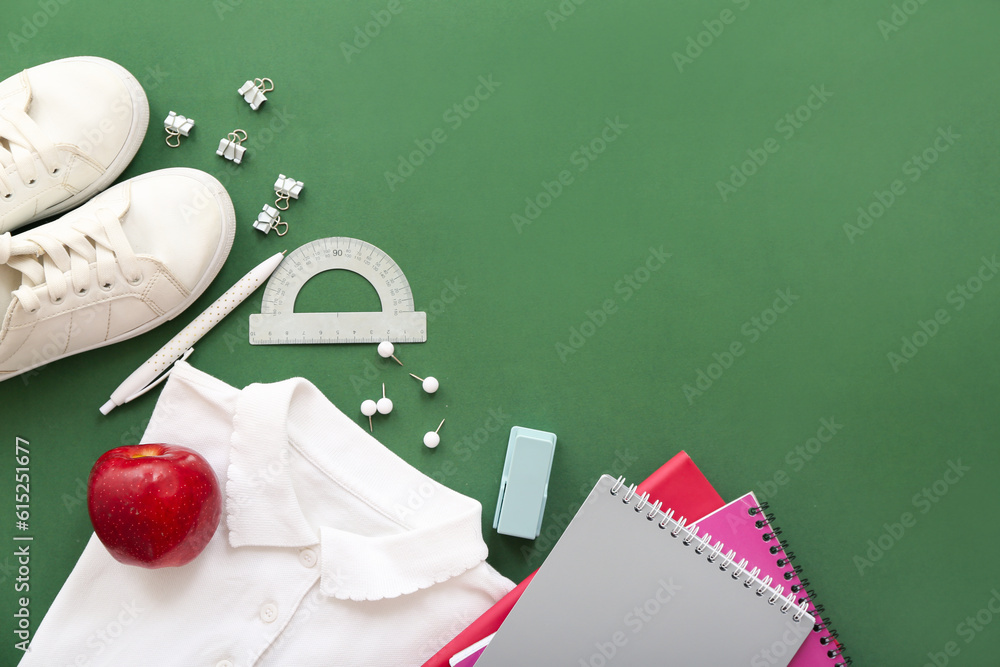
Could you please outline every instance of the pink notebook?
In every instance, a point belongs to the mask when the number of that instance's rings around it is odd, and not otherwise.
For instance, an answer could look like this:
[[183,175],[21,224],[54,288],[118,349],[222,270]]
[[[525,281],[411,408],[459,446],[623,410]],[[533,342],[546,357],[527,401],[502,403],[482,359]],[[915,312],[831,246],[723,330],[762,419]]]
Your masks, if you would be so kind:
[[450,667],[473,667],[487,647],[495,633],[488,636],[464,650],[454,655],[450,660]]
[[[851,663],[851,659],[843,655],[843,647],[836,638],[836,633],[821,616],[824,608],[816,606],[810,596],[815,594],[807,591],[808,581],[799,579],[800,567],[791,565],[794,555],[786,551],[787,543],[778,538],[780,531],[772,527],[773,515],[767,512],[767,504],[760,505],[752,491],[696,522],[702,534],[710,534],[712,544],[721,541],[726,551],[733,549],[739,559],[748,561],[748,570],[760,569],[759,578],[772,577],[774,587],[782,586],[795,592],[799,602],[808,601],[808,611],[816,620],[815,630],[805,641],[789,663],[789,667],[843,667]],[[774,646],[775,654],[782,650],[782,646]]]

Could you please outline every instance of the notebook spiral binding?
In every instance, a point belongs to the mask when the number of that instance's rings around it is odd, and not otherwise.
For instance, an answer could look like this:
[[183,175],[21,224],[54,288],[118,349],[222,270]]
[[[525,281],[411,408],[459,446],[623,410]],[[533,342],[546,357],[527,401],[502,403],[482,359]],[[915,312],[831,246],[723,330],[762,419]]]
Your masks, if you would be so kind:
[[763,531],[761,538],[766,542],[775,542],[769,549],[771,554],[777,556],[776,566],[785,570],[785,580],[791,580],[798,576],[800,584],[791,586],[792,594],[805,593],[796,599],[797,604],[806,606],[809,612],[818,618],[813,631],[824,634],[818,639],[823,646],[831,646],[826,655],[832,660],[837,660],[832,667],[846,667],[853,664],[852,659],[844,654],[844,646],[838,639],[839,634],[830,624],[829,619],[825,617],[824,605],[816,605],[814,601],[816,596],[814,590],[808,589],[809,581],[802,576],[802,566],[790,564],[795,558],[794,553],[788,550],[788,542],[777,538],[782,532],[774,526],[775,514],[768,512],[769,504],[765,501],[758,506],[749,508],[747,512],[752,517],[759,517],[754,524],[757,529]]
[[[788,594],[784,594],[784,586],[773,582],[770,576],[758,577],[760,568],[750,568],[746,558],[736,562],[736,552],[730,549],[724,556],[722,552],[724,545],[718,540],[715,545],[711,545],[711,535],[706,534],[699,536],[699,527],[687,524],[685,517],[673,518],[674,511],[666,508],[663,512],[663,518],[657,524],[660,529],[668,530],[671,537],[680,539],[685,546],[695,545],[694,554],[706,554],[707,562],[718,563],[719,570],[726,572],[731,566],[735,566],[730,576],[735,580],[740,580],[746,575],[742,585],[749,590],[756,587],[755,594],[763,598],[769,586],[775,590],[767,599],[768,604],[775,605],[781,600],[780,613],[785,614],[794,609],[792,620],[799,623],[809,611],[809,603],[808,599],[796,600],[796,590],[790,590]],[[636,513],[642,513],[649,502],[649,493],[644,493],[636,496],[637,485],[631,484],[625,491],[621,499],[624,504],[631,505],[633,498],[638,499],[633,508]],[[659,501],[653,501],[645,517],[650,522],[654,521],[663,506]],[[618,496],[625,484],[625,477],[619,477],[610,490],[611,495]]]

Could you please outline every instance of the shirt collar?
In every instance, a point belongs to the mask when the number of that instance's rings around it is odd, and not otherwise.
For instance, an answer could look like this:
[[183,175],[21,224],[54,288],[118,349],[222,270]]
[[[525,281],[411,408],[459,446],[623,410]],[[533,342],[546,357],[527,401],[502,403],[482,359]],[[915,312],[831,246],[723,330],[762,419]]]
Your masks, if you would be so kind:
[[[481,503],[458,493],[425,476],[382,445],[328,401],[315,386],[298,378],[279,383],[250,385],[240,393],[234,418],[226,485],[228,540],[232,547],[257,546],[302,547],[319,545],[322,593],[339,599],[376,600],[404,595],[456,576],[483,562],[488,554],[481,532]],[[311,526],[302,512],[287,460],[293,447],[335,483],[349,491],[366,510],[377,512],[399,527],[393,532],[382,530],[367,535],[333,526]]]

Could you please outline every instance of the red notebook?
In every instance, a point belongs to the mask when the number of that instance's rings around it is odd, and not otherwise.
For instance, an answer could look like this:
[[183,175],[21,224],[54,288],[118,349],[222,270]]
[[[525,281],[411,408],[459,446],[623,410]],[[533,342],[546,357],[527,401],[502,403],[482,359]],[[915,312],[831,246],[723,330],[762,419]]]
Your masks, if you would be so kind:
[[[672,508],[678,516],[682,515],[691,520],[699,519],[723,507],[725,503],[687,454],[681,451],[662,466],[638,486],[638,493],[649,493],[651,500],[658,500],[664,505]],[[533,577],[533,573],[494,605],[425,663],[422,667],[449,667],[449,659],[454,655],[497,631]]]

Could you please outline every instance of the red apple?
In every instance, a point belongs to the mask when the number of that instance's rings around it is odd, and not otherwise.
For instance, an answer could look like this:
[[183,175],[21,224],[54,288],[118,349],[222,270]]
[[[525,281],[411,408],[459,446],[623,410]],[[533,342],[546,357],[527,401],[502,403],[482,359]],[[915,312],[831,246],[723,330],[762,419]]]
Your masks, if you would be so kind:
[[221,518],[222,498],[216,475],[206,460],[196,452],[184,447],[162,444],[144,444],[114,448],[102,455],[92,468],[88,483],[88,509],[95,532],[114,558],[122,563],[150,568],[181,566],[195,558],[211,540]]

